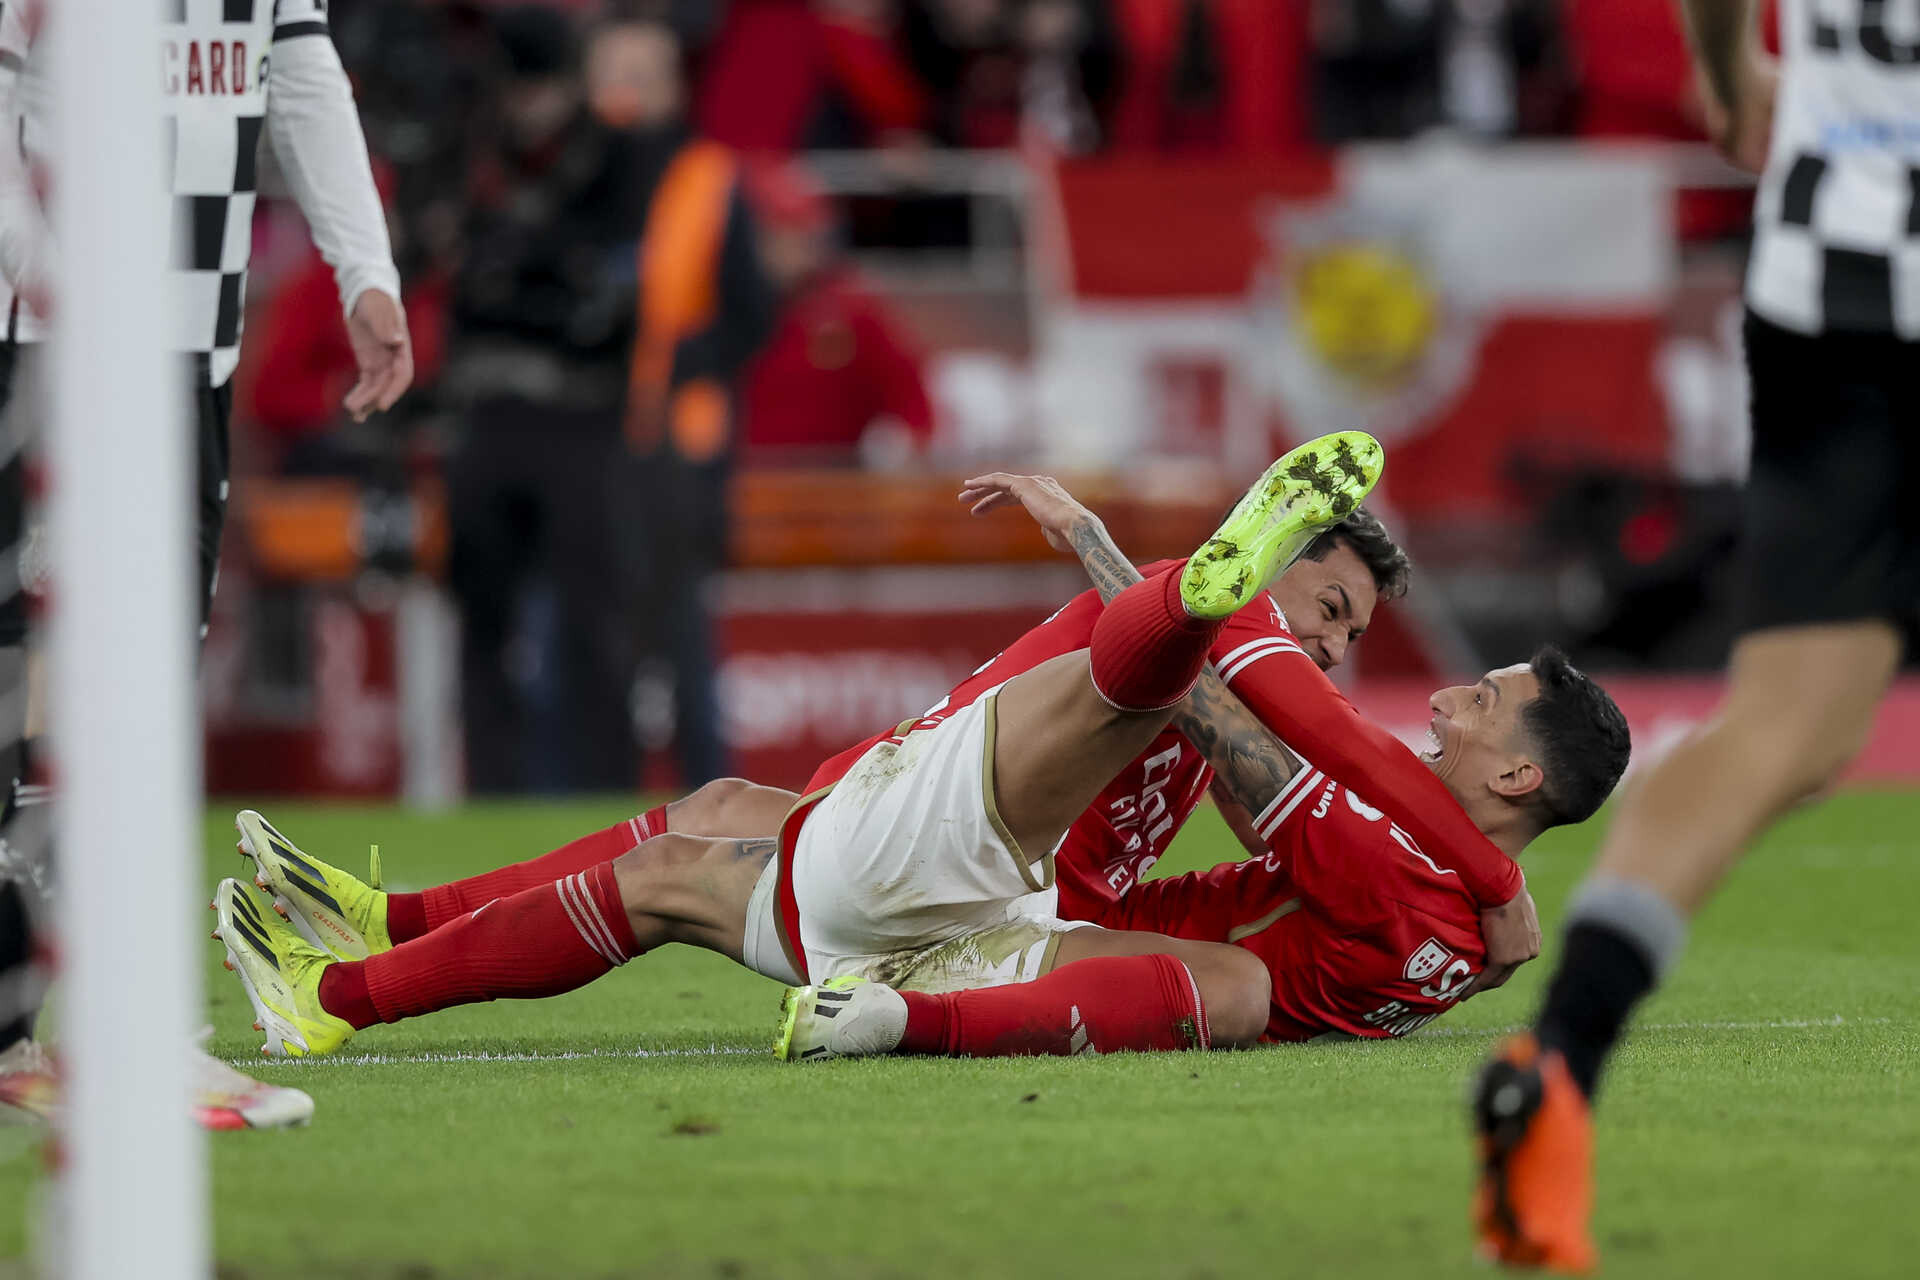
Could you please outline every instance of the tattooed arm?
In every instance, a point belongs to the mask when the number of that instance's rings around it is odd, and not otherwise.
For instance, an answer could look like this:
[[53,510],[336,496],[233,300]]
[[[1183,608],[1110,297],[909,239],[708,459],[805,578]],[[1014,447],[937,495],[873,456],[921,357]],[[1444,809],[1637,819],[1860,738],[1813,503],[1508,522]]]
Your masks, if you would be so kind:
[[1104,603],[1108,603],[1125,588],[1143,580],[1143,575],[1114,544],[1103,523],[1089,512],[1083,520],[1077,521],[1066,531],[1069,544],[1078,557]]
[[[1172,726],[1203,752],[1232,799],[1253,815],[1261,814],[1298,770],[1299,760],[1209,671],[1173,716]],[[970,480],[960,496],[978,514],[1018,502],[1040,525],[1052,546],[1075,553],[1104,602],[1144,577],[1115,544],[1103,523],[1051,477],[995,473]]]
[[[1174,714],[1171,725],[1203,752],[1229,796],[1257,820],[1299,770],[1301,762],[1209,670]],[[1248,833],[1235,829],[1250,852],[1265,853],[1265,845],[1249,843]]]
[[959,495],[961,501],[971,504],[971,512],[977,516],[1005,506],[1021,505],[1039,525],[1049,544],[1059,551],[1070,551],[1080,558],[1104,602],[1144,577],[1113,543],[1102,522],[1051,477],[992,473],[968,480]]

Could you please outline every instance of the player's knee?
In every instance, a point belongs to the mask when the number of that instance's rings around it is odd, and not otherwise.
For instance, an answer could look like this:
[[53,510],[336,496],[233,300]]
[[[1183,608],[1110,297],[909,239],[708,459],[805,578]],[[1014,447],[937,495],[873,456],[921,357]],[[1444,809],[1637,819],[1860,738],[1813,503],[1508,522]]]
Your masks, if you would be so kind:
[[1188,965],[1200,990],[1214,1048],[1248,1047],[1258,1042],[1268,1022],[1271,994],[1270,977],[1264,964],[1254,955],[1237,947],[1219,946],[1211,949],[1203,959],[1188,959]]
[[669,826],[672,831],[698,836],[728,834],[725,825],[729,808],[756,785],[744,779],[731,777],[712,780],[688,795],[667,805]]
[[711,842],[698,838],[670,832],[647,841],[615,859],[613,866],[623,905],[637,930],[643,920],[673,914],[678,896],[684,896],[691,876]]

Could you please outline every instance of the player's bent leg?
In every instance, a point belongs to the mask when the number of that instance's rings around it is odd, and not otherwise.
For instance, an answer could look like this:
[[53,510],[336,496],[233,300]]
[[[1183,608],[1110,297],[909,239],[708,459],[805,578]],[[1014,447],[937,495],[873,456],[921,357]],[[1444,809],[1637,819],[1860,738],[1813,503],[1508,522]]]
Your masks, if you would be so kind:
[[1383,460],[1379,444],[1364,433],[1342,432],[1309,442],[1277,460],[1238,503],[1218,531],[1180,568],[1134,584],[1113,598],[1097,621],[1088,651],[1050,660],[1012,679],[998,694],[992,781],[1000,820],[1028,858],[1042,858],[1110,779],[1153,739],[1197,680],[1214,637],[1227,618],[1248,603],[1320,533],[1360,503],[1379,476]]
[[1206,1008],[1187,965],[1167,954],[1095,957],[1067,965],[1029,983],[942,993],[901,992],[851,975],[788,991],[773,1053],[784,1062],[889,1053],[989,1057],[1200,1049],[1212,1047]]
[[624,821],[577,838],[542,855],[412,894],[392,894],[386,899],[387,930],[396,944],[425,934],[495,900],[584,871],[661,837],[669,830],[668,806],[659,806]]
[[265,1052],[292,1056],[333,1051],[357,1030],[468,1003],[504,998],[538,998],[562,994],[606,974],[639,952],[609,861],[584,871],[492,902],[432,932],[362,960],[338,961],[255,904],[237,881],[224,881],[214,904],[221,917],[216,936],[223,941],[269,1038]]
[[607,862],[665,830],[665,806],[578,838],[538,857],[415,893],[387,893],[381,890],[377,857],[366,882],[300,848],[256,811],[244,810],[235,816],[239,852],[254,863],[253,883],[271,896],[275,912],[293,925],[305,939],[343,960],[362,959],[428,933],[491,902]]
[[1604,841],[1594,874],[1578,891],[1568,913],[1566,941],[1534,1034],[1515,1038],[1498,1049],[1475,1085],[1472,1105],[1483,1167],[1473,1205],[1482,1251],[1507,1263],[1580,1274],[1598,1261],[1588,1228],[1592,1191],[1589,1107],[1603,1067],[1636,1004],[1657,985],[1683,945],[1688,921],[1757,835],[1786,809],[1824,790],[1858,752],[1902,653],[1898,631],[1883,622],[1777,628],[1749,635],[1735,647],[1726,702],[1714,721],[1680,745],[1629,792]]
[[777,852],[774,838],[722,839],[669,834],[621,856],[611,864],[621,900],[639,952],[673,941],[700,947],[744,963],[744,941],[750,904],[756,887]]
[[1090,681],[1088,650],[1053,658],[1012,679],[996,696],[991,778],[987,779],[999,815],[1017,849],[1036,859],[1054,847],[1071,824],[1109,781],[1162,730],[1170,712],[1142,713],[1122,711],[1096,693]]
[[706,947],[739,958],[746,906],[759,872],[772,856],[773,842],[718,841],[669,833],[616,859],[489,903],[439,929],[363,961],[332,964],[320,977],[317,988],[324,1009],[357,1028],[419,1015],[458,1005],[501,998],[542,999],[576,989],[663,942],[678,941]]
[[1538,1025],[1543,1047],[1561,1056],[1584,1095],[1594,1094],[1601,1069],[1635,1004],[1657,985],[1683,945],[1689,919],[1756,836],[1783,811],[1826,788],[1858,751],[1871,725],[1876,705],[1898,666],[1902,646],[1897,630],[1884,622],[1778,628],[1751,634],[1735,647],[1726,702],[1714,721],[1674,750],[1631,789],[1605,838],[1595,869],[1569,905],[1565,946]]
[[1596,873],[1643,881],[1688,915],[1694,913],[1750,841],[1782,812],[1827,788],[1864,745],[1877,705],[1901,663],[1901,634],[1890,622],[1874,621],[1775,629],[1751,634],[1735,645],[1726,702],[1716,719],[1670,754],[1629,793],[1602,846]]
[[1088,928],[1065,934],[1052,971],[1030,982],[940,993],[902,991],[852,975],[787,992],[774,1052],[784,1062],[891,1053],[989,1057],[1242,1047],[1257,1042],[1266,1025],[1270,978],[1258,959],[1236,948],[1141,933],[1120,933]]
[[800,798],[796,793],[738,778],[721,778],[708,782],[695,791],[664,806],[671,831],[698,836],[739,839],[776,836],[787,813]]
[[1248,1047],[1261,1041],[1271,1013],[1271,977],[1264,963],[1253,953],[1232,945],[1178,938],[1145,932],[1082,928],[1063,935],[1055,954],[1055,970],[1093,957],[1167,954],[1183,963],[1192,975],[1206,1013],[1212,1048]]
[[412,894],[384,895],[384,927],[394,943],[410,940],[483,906],[487,902],[548,883],[618,857],[639,846],[665,857],[659,838],[670,833],[716,838],[772,837],[797,797],[791,792],[735,778],[713,780],[687,796],[596,832],[589,833],[538,857]]

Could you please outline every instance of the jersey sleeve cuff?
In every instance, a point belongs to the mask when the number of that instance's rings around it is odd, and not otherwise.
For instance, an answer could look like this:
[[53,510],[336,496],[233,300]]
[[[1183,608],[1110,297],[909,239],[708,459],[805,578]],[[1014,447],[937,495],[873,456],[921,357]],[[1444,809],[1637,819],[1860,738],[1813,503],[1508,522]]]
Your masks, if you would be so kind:
[[274,28],[271,39],[276,43],[305,36],[330,36],[330,28],[325,20],[304,20],[279,25]]
[[337,282],[342,302],[344,316],[350,320],[361,296],[369,290],[376,289],[386,293],[397,302],[402,300],[401,287],[397,270],[390,264],[337,273]]

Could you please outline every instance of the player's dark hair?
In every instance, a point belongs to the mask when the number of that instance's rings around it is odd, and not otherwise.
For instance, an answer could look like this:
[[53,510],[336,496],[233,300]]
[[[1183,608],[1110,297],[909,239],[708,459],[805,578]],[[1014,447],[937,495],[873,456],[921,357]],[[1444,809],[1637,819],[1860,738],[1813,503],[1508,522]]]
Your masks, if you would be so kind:
[[1628,722],[1612,698],[1597,682],[1573,666],[1561,649],[1547,644],[1534,653],[1529,665],[1539,685],[1539,695],[1524,707],[1521,719],[1539,754],[1544,780],[1537,793],[1548,827],[1583,822],[1598,810],[1615,788],[1627,765],[1631,746]]
[[1382,522],[1362,505],[1316,538],[1302,554],[1303,558],[1321,562],[1337,547],[1343,544],[1352,548],[1371,572],[1380,601],[1386,601],[1404,596],[1408,590],[1412,564],[1406,552],[1393,539]]

